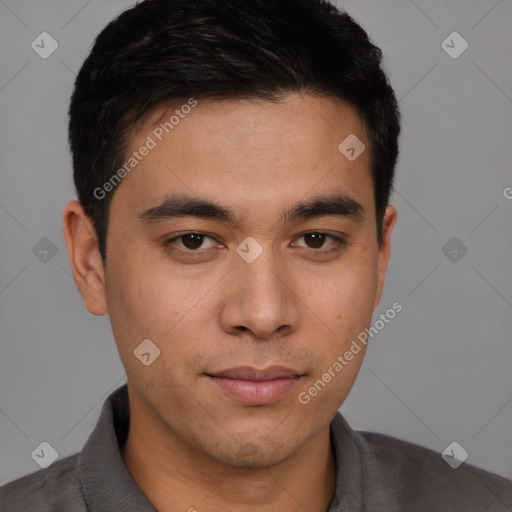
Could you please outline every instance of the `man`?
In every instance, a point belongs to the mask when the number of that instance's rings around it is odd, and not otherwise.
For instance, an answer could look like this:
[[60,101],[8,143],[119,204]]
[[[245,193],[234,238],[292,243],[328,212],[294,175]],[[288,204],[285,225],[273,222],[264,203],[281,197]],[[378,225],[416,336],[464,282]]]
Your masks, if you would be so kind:
[[367,330],[382,293],[397,212],[388,204],[398,152],[399,115],[395,96],[381,68],[381,53],[352,19],[323,0],[146,0],[113,21],[98,37],[77,78],[70,108],[70,138],[78,200],[69,202],[64,209],[65,237],[75,282],[90,314],[108,314],[128,382],[105,401],[98,424],[81,452],[1,487],[1,511],[309,511],[512,511],[512,482],[464,463],[455,471],[435,452],[390,437],[353,431],[338,411],[354,383],[366,349]]

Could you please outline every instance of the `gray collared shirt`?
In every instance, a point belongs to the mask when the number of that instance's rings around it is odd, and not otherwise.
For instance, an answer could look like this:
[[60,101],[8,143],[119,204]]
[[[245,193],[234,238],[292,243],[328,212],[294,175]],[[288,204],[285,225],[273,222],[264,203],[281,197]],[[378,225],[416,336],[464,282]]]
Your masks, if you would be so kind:
[[[331,423],[331,442],[336,460],[336,485],[335,494],[327,512],[363,511],[374,512],[412,511],[451,512],[512,512],[512,481],[464,463],[456,469],[452,469],[437,452],[384,435],[353,430],[338,411]],[[49,467],[20,478],[0,487],[0,512],[155,512],[154,508],[132,479],[123,462],[120,450],[126,440],[129,424],[128,392],[126,384],[116,390],[106,399],[96,426],[80,452],[55,462]]]

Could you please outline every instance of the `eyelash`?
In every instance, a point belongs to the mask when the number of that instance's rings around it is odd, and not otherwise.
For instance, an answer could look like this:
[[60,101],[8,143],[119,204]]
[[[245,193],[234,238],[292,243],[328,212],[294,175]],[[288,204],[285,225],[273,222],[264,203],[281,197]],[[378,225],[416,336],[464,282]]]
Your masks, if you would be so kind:
[[[327,249],[322,249],[304,248],[311,250],[314,254],[327,255],[340,250],[343,247],[347,245],[346,241],[342,238],[320,231],[311,231],[302,234],[297,237],[297,239],[301,238],[307,235],[314,234],[323,235],[334,240],[333,245]],[[189,257],[199,257],[204,256],[216,248],[210,248],[202,251],[199,249],[195,250],[191,249],[184,249],[174,246],[171,250],[174,252],[185,255]],[[215,238],[203,232],[197,232],[186,232],[168,239],[164,240],[162,244],[164,248],[169,249],[174,242],[185,236],[193,234],[200,235],[214,239]]]

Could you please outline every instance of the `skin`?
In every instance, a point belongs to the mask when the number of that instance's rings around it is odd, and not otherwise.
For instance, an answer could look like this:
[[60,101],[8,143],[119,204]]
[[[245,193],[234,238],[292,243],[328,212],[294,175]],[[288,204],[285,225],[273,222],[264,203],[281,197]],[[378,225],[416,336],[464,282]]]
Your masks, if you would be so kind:
[[[105,268],[102,264],[92,224],[77,201],[68,202],[64,211],[65,237],[75,282],[90,313],[109,316],[118,350],[127,374],[131,420],[129,435],[121,453],[129,473],[157,510],[235,511],[326,511],[334,494],[336,469],[329,441],[329,424],[354,384],[366,350],[362,351],[306,405],[300,403],[297,395],[317,381],[370,323],[373,312],[379,303],[384,283],[396,210],[388,205],[383,224],[383,242],[378,248],[368,138],[362,121],[353,107],[335,98],[321,98],[293,93],[277,103],[261,100],[202,101],[127,175],[112,193]],[[299,370],[305,375],[291,391],[269,405],[251,406],[239,402],[209,381],[205,374],[241,365],[264,368],[275,364]],[[236,217],[236,224],[186,217],[169,219],[148,226],[137,220],[140,213],[159,204],[166,194],[177,192],[209,199],[230,208]],[[280,213],[298,201],[340,190],[356,200],[365,208],[363,220],[326,216],[282,225]],[[139,148],[162,119],[167,119],[180,104],[160,106],[146,115],[129,136],[131,151]],[[337,147],[352,132],[366,144],[366,150],[351,163]],[[134,357],[134,349],[147,337],[162,351],[149,367]],[[264,250],[250,265],[234,251],[250,235]],[[320,253],[335,244],[328,236],[322,246],[301,235],[318,231],[345,238],[346,244],[329,255]],[[199,249],[183,238],[164,248],[163,240],[194,230],[208,234]],[[199,257],[189,256],[194,250],[204,253]],[[180,256],[173,246],[189,252]]]

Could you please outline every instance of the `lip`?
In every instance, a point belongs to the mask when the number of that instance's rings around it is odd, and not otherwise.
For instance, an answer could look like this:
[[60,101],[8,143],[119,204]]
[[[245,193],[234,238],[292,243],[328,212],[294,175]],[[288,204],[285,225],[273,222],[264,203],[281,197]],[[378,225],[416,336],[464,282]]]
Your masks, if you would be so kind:
[[303,376],[300,372],[280,366],[273,366],[263,369],[258,369],[246,366],[227,369],[211,374],[205,374],[212,383],[222,389],[239,402],[249,405],[267,405],[277,401],[297,385]]

